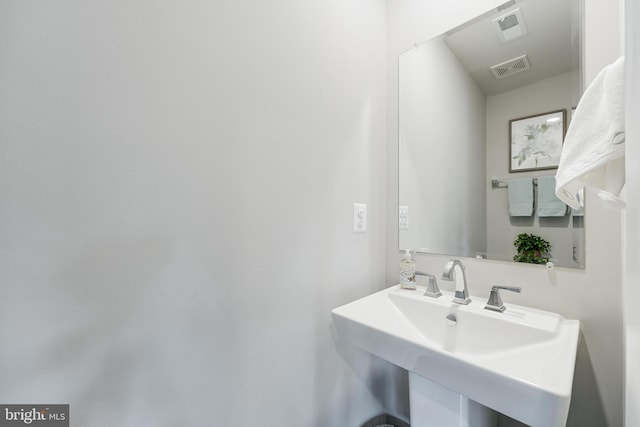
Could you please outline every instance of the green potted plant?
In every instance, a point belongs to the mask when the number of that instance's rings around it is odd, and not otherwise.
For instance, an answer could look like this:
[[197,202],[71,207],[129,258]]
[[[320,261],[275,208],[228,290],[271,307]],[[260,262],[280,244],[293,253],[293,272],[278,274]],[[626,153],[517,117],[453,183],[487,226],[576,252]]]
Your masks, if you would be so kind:
[[517,253],[514,257],[514,261],[519,262],[537,264],[545,264],[549,261],[550,255],[550,250],[552,246],[548,241],[536,235],[525,233],[520,233],[514,241],[514,246],[516,247]]

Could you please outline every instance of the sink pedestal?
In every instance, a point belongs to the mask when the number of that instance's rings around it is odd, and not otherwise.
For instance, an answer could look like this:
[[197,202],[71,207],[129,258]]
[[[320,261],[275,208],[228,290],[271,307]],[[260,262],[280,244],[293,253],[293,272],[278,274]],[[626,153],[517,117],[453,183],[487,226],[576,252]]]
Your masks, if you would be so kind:
[[411,427],[497,427],[497,416],[496,412],[451,390],[441,386],[414,373],[409,371]]

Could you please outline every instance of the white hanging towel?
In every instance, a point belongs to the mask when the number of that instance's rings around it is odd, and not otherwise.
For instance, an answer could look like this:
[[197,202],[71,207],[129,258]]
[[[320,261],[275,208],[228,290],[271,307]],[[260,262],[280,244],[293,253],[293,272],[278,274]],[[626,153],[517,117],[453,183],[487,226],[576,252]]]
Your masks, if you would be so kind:
[[594,188],[601,198],[615,205],[624,206],[624,202],[618,197],[625,183],[624,163],[625,141],[624,112],[624,57],[621,57],[601,71],[587,89],[578,104],[566,135],[556,176],[556,196],[572,208],[577,209],[584,205],[583,188],[587,186]]

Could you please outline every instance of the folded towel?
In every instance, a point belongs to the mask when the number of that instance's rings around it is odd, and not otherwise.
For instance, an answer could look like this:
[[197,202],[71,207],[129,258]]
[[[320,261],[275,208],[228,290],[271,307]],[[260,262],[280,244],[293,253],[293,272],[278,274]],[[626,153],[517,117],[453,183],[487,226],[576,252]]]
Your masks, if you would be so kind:
[[585,185],[594,188],[603,199],[616,200],[624,184],[624,144],[625,140],[624,125],[624,57],[622,57],[602,70],[587,89],[578,104],[572,121],[567,132],[556,177],[556,196],[574,209],[583,206],[583,189]]
[[533,212],[533,182],[531,178],[524,178],[520,179],[515,179],[508,182],[508,190],[509,212],[510,216],[532,216]]
[[561,217],[567,215],[568,208],[566,204],[556,197],[555,193],[556,181],[555,176],[538,177],[538,196],[537,213],[539,217]]

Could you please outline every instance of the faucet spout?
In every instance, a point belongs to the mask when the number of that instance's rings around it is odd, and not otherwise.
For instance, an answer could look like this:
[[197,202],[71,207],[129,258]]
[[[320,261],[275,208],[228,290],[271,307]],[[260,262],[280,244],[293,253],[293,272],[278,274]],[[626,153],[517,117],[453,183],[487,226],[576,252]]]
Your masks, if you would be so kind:
[[449,281],[455,281],[455,294],[453,302],[464,305],[468,305],[471,301],[469,295],[464,265],[458,259],[450,259],[445,265],[443,272],[442,279]]

